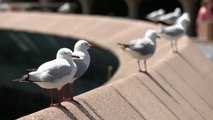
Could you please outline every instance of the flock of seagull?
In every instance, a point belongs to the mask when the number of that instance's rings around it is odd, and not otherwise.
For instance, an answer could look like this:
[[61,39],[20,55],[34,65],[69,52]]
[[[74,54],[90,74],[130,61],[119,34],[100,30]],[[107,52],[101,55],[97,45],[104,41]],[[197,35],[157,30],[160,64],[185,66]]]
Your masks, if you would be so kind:
[[[54,106],[57,105],[62,107],[61,102],[66,100],[69,101],[76,101],[73,99],[72,92],[72,83],[86,72],[89,66],[90,62],[90,56],[88,52],[88,49],[93,48],[95,48],[95,45],[91,44],[85,40],[80,40],[78,41],[77,41],[74,47],[74,51],[71,50],[67,48],[63,48],[59,49],[56,55],[56,59],[46,62],[39,66],[38,69],[28,69],[29,73],[25,75],[18,79],[13,80],[16,82],[32,82],[40,86],[41,88],[50,89],[50,97],[51,99],[50,106]],[[58,103],[56,104],[53,103],[53,98],[52,89],[57,89],[58,91]],[[64,87],[66,84],[70,84],[70,98],[66,98],[64,91]]]
[[[185,34],[188,27],[190,23],[190,17],[188,13],[186,12],[185,11],[182,15],[180,12],[180,8],[176,8],[173,12],[166,14],[165,15],[165,11],[162,9],[152,12],[151,13],[147,15],[147,17],[150,21],[157,22],[160,20],[165,20],[164,23],[170,24],[172,25],[166,26],[161,26],[160,30],[147,30],[145,34],[144,38],[140,38],[133,40],[128,44],[120,43],[118,43],[124,51],[134,58],[137,59],[138,66],[139,68],[139,72],[147,72],[146,61],[151,57],[152,57],[155,52],[157,46],[156,39],[159,38],[163,37],[166,39],[171,41],[171,47],[173,52],[178,52],[177,41]],[[141,70],[140,61],[140,60],[144,60],[144,64],[145,70],[143,71]]]
[[[25,75],[18,79],[13,80],[19,82],[30,82],[34,83],[38,85],[42,88],[49,89],[50,91],[50,96],[51,100],[50,102],[50,106],[55,106],[55,105],[63,107],[61,104],[62,101],[73,101],[78,102],[73,99],[72,92],[72,86],[73,82],[84,74],[87,70],[90,64],[90,56],[87,50],[96,46],[85,40],[80,40],[76,42],[74,47],[74,51],[67,48],[63,48],[59,49],[56,55],[56,59],[47,62],[42,64],[36,69],[28,69],[28,74]],[[147,72],[146,61],[151,57],[152,57],[156,50],[157,45],[156,40],[161,37],[165,37],[166,39],[171,40],[171,45],[173,53],[178,51],[177,46],[177,41],[180,37],[184,35],[190,22],[190,18],[188,13],[181,14],[179,8],[176,8],[173,13],[169,13],[165,15],[165,11],[162,9],[155,11],[151,13],[146,17],[155,22],[158,20],[164,20],[170,24],[172,23],[172,25],[166,26],[162,26],[159,31],[155,30],[147,30],[145,34],[144,38],[139,38],[131,41],[127,44],[123,43],[118,43],[122,50],[126,52],[135,59],[137,59],[139,70],[139,72]],[[53,98],[52,89],[58,89],[58,103],[56,104],[53,103]],[[70,95],[67,99],[64,91],[64,87],[66,84],[70,84]],[[144,60],[144,64],[145,70],[142,70],[140,64],[140,60]],[[173,16],[170,20],[169,16]]]
[[178,6],[174,11],[166,14],[164,9],[160,9],[152,12],[147,15],[146,18],[151,21],[157,23],[162,23],[170,25],[174,24],[176,21],[181,15],[181,10]]

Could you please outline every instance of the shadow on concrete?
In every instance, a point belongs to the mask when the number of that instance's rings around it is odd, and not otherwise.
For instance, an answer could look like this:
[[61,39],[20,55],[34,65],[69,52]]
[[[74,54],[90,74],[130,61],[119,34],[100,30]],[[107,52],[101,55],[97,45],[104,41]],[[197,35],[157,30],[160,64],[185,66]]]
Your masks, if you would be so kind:
[[[170,64],[172,63],[167,62],[167,65],[176,73],[177,73],[178,77],[193,91],[208,107],[209,105],[209,108],[213,110],[213,108],[211,104],[209,103],[208,102],[203,96],[202,96],[192,87],[191,86],[187,81],[188,80],[186,80],[181,76],[179,72],[175,71],[177,70]],[[189,64],[186,62],[185,60],[186,64]],[[194,80],[190,81],[193,82],[193,81]],[[191,67],[190,64],[189,66]],[[197,73],[196,70],[195,72]]]
[[202,77],[202,79],[204,79],[205,81],[206,78],[193,66],[190,61],[185,58],[185,56],[184,56],[179,52],[175,52],[174,54],[178,55],[180,57],[192,68],[193,68],[194,71]]
[[140,116],[141,118],[142,116],[143,120],[147,120],[146,119],[142,113],[138,110],[125,98],[118,90],[114,88],[115,92],[119,94],[118,95],[124,99],[131,107],[132,108],[136,111],[134,112],[137,112]]
[[[83,105],[81,105],[81,103],[78,102],[77,104],[76,102],[72,102],[73,105],[76,106],[86,117],[88,117],[90,120],[95,120],[95,119]],[[70,102],[71,103],[71,102]]]
[[159,71],[155,70],[155,71],[168,85],[182,98],[194,111],[198,114],[199,114],[200,117],[204,120],[205,120],[205,118],[202,114],[197,111],[199,111],[196,107],[192,105],[192,103],[183,96],[172,84],[168,82],[168,81]]
[[[92,111],[93,111],[93,112],[100,120],[104,120],[101,115],[99,115],[97,111],[92,107],[94,106],[92,106],[85,100],[81,98],[78,99],[84,104]],[[84,109],[83,105],[82,106]]]
[[143,73],[146,74],[158,87],[159,85],[159,88],[163,91],[177,103],[179,104],[179,103],[167,90],[154,78],[150,73],[146,72]]
[[[152,91],[154,90],[152,90],[145,84],[140,80],[137,78],[141,83],[142,84],[143,84],[146,89],[150,92],[151,92],[152,95],[163,105],[164,105],[164,107],[168,109],[178,120],[180,120],[180,118],[173,112],[174,111],[170,109],[167,104],[162,101],[158,96],[159,95],[157,95]],[[179,104],[178,100],[177,102],[176,99],[172,98],[174,97],[172,96],[173,97],[169,96],[171,98],[178,104]],[[144,73],[148,74],[150,73],[146,72]],[[151,76],[151,75],[150,74],[150,76]],[[152,78],[153,78],[153,77],[152,76]]]
[[65,108],[59,106],[55,106],[53,107],[57,108],[63,112],[63,113],[67,115],[67,117],[71,119],[72,120],[77,120],[77,117],[68,110]]

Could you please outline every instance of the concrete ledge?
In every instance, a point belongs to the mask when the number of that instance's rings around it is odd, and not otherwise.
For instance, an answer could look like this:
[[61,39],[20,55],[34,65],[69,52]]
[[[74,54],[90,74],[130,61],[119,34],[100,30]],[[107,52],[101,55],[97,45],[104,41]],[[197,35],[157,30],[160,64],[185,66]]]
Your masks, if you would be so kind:
[[[65,102],[61,103],[66,106],[68,110],[67,111],[62,108],[51,107],[23,117],[19,118],[24,120],[33,119],[88,119],[92,120],[101,119],[113,120],[122,119],[161,120],[208,120],[213,119],[213,91],[213,74],[211,74],[213,70],[213,66],[198,49],[188,37],[183,37],[179,42],[179,47],[180,53],[176,54],[172,53],[170,47],[170,42],[163,39],[158,41],[158,46],[156,54],[148,61],[149,69],[148,67],[149,74],[138,73],[136,61],[121,51],[116,45],[117,42],[126,42],[132,39],[143,36],[145,31],[148,29],[158,29],[158,26],[139,21],[111,18],[96,16],[84,16],[72,15],[68,16],[64,15],[32,13],[1,13],[0,28],[5,29],[22,30],[32,32],[37,32],[47,34],[54,34],[64,36],[76,37],[90,40],[108,49],[116,54],[120,61],[120,66],[116,73],[109,82],[109,83],[88,92],[75,97],[75,98],[80,104]],[[91,22],[96,24],[91,25]]]
[[[150,68],[149,74],[137,73],[132,73],[132,74],[103,86],[83,94],[74,98],[80,102],[80,106],[73,103],[64,102],[63,104],[69,109],[69,116],[65,111],[58,108],[48,108],[33,114],[19,118],[22,119],[48,119],[55,118],[66,119],[68,118],[75,119],[129,119],[156,120],[154,119],[163,120],[187,120],[194,119],[192,120],[212,119],[213,110],[212,106],[213,92],[212,81],[211,77],[205,77],[210,75],[205,73],[210,71],[208,70],[212,70],[212,63],[206,59],[194,45],[195,44],[187,40],[186,44],[181,47],[180,53],[176,54],[170,53],[164,58],[159,59],[159,61]],[[204,67],[200,70],[205,72],[197,71],[199,67]]]

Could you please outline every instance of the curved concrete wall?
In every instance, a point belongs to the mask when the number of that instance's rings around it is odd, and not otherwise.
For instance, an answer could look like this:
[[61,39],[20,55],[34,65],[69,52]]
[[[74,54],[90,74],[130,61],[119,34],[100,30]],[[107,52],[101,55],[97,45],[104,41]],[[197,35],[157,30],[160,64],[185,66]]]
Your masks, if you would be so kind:
[[139,21],[93,16],[80,16],[76,15],[64,16],[54,14],[26,13],[1,13],[0,28],[3,29],[12,29],[39,32],[50,34],[55,34],[65,36],[70,36],[87,39],[114,52],[118,57],[120,61],[120,67],[116,73],[107,84],[95,89],[75,97],[75,98],[80,104],[65,102],[61,103],[66,106],[68,110],[67,111],[62,108],[51,107],[23,117],[19,119],[94,119],[110,119],[115,120],[119,119],[164,120],[183,120],[213,120],[213,86],[213,76],[211,73],[213,69],[212,63],[205,58],[205,57],[188,37],[183,37],[179,42],[180,54],[175,54],[171,52],[170,43],[166,40],[162,39],[158,41],[158,46],[156,54],[148,62],[149,67],[148,68],[149,74],[138,73],[136,61],[121,51],[116,45],[117,42],[127,42],[131,39],[142,37],[147,29],[158,29],[158,26]]
[[213,69],[212,65],[197,49],[190,41],[186,41],[184,47],[182,47],[179,54],[168,54],[165,58],[161,58],[154,66],[150,68],[149,74],[134,73],[118,80],[78,96],[74,98],[81,104],[65,102],[63,104],[68,108],[68,112],[62,108],[47,108],[38,112],[20,118],[20,120],[35,119],[102,119],[113,120],[122,119],[127,120],[131,119],[140,120],[190,120],[213,120],[213,106],[213,88],[212,75],[209,74]]

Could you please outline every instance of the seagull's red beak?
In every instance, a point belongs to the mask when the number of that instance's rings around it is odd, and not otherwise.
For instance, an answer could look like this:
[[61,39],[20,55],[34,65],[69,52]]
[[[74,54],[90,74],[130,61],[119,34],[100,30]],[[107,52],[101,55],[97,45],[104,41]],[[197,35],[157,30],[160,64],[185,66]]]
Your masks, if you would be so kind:
[[92,48],[96,48],[96,46],[92,44],[89,44],[88,47]]
[[80,57],[76,55],[72,55],[73,58],[80,58]]

